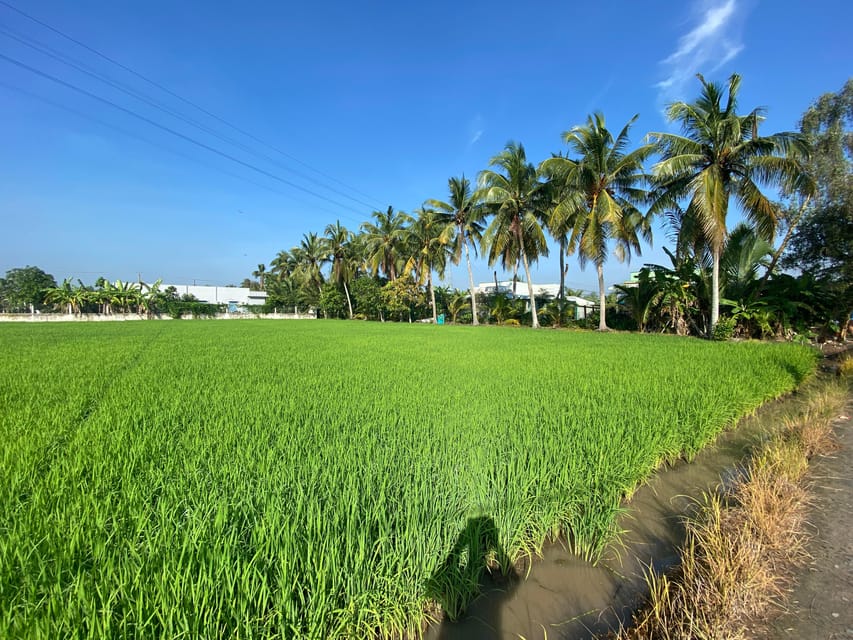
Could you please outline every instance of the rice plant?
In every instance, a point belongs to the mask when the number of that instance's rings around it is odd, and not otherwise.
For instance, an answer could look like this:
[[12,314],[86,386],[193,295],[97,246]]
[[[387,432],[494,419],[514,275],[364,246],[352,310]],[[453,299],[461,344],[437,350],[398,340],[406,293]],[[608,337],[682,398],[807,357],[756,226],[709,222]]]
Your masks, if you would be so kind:
[[[333,322],[198,322],[0,326],[0,637],[53,638],[153,637],[328,638],[417,635],[441,601],[465,604],[474,594],[478,571],[511,571],[513,562],[536,553],[547,539],[565,535],[575,551],[594,560],[611,535],[621,500],[663,462],[695,453],[738,417],[794,387],[816,367],[813,353],[801,346],[748,343],[715,343],[674,337]],[[489,546],[463,539],[472,522],[488,523]],[[449,558],[481,568],[447,571]],[[435,594],[436,584],[453,593]]]

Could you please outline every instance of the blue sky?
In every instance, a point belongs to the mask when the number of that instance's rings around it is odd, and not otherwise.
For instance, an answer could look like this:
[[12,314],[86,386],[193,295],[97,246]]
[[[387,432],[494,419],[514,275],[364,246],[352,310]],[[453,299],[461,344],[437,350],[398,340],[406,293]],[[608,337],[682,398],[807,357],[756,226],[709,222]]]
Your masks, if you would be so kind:
[[[509,140],[520,140],[535,163],[562,148],[560,134],[600,109],[613,130],[639,112],[632,140],[665,128],[664,104],[697,95],[696,71],[721,82],[733,71],[742,74],[741,108],[767,107],[766,132],[794,129],[802,112],[819,94],[839,90],[853,70],[849,30],[853,8],[844,0],[820,2],[726,0],[571,3],[468,2],[372,3],[219,2],[3,0],[207,110],[206,114],[0,3],[0,171],[0,270],[34,264],[58,277],[163,280],[170,282],[238,283],[260,264],[336,219],[353,230],[376,209],[389,206],[409,212],[428,198],[445,198],[447,177],[463,174],[473,178]],[[644,262],[664,262],[665,233],[656,227],[654,244],[626,266],[611,258],[604,270],[609,283],[620,281]],[[595,270],[569,258],[569,286],[594,289]],[[556,250],[533,270],[538,283],[558,280]],[[145,102],[56,59],[67,59],[142,96]],[[144,120],[32,71],[44,73],[142,116]],[[481,259],[474,268],[477,280],[490,280],[492,269]],[[463,288],[466,277],[462,268],[450,272],[446,281]],[[209,114],[252,134],[250,139]],[[202,131],[174,114],[202,125]]]

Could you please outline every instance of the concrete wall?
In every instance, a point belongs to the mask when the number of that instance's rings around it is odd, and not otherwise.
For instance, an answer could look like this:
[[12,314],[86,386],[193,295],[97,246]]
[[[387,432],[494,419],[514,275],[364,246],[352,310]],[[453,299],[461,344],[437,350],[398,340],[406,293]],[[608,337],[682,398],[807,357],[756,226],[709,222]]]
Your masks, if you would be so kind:
[[[12,314],[0,313],[0,322],[107,322],[136,321],[149,319],[137,314],[89,314],[75,315],[50,313],[34,314]],[[275,319],[281,320],[300,319],[316,319],[315,315],[301,314],[288,314],[278,313],[276,314],[257,315],[251,314],[218,314],[211,318],[198,318],[202,319],[234,320]],[[164,315],[152,320],[171,320],[170,316]],[[183,316],[182,320],[191,320],[193,316]]]

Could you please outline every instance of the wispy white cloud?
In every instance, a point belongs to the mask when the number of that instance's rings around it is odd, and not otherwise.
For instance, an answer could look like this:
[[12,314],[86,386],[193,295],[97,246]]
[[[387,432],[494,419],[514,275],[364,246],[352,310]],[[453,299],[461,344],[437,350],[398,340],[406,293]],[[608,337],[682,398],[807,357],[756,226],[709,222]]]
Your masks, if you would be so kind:
[[746,12],[740,0],[704,0],[697,11],[698,17],[693,27],[679,38],[676,50],[661,62],[667,76],[655,85],[658,90],[660,102],[669,102],[679,99],[683,99],[691,81],[697,73],[710,74],[732,60],[743,50],[742,33],[743,18]]
[[483,118],[481,114],[476,114],[469,123],[468,128],[469,137],[468,144],[469,147],[473,146],[481,138],[485,131]]

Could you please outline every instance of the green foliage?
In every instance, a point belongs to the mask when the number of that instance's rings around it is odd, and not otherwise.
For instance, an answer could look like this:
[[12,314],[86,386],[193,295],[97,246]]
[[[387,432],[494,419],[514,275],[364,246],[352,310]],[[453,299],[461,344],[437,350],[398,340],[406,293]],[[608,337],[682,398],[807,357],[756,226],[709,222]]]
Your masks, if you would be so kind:
[[734,335],[737,323],[736,317],[721,317],[714,327],[712,336],[714,341],[726,341],[731,339]]
[[[500,261],[504,269],[521,264],[528,282],[532,282],[529,264],[549,254],[543,228],[546,208],[549,204],[534,165],[528,161],[524,147],[520,143],[510,142],[501,153],[491,158],[489,165],[499,170],[486,169],[480,173],[479,180],[485,205],[493,217],[481,240],[483,252],[487,254],[490,266]],[[532,324],[535,329],[539,326],[535,299],[531,297]]]
[[351,292],[355,313],[369,319],[379,319],[382,314],[383,306],[381,292],[382,283],[374,277],[364,275],[358,278],[352,283]]
[[32,309],[38,309],[42,308],[43,297],[48,289],[55,288],[57,284],[53,276],[34,266],[28,266],[21,268],[15,268],[7,271],[4,278],[0,278],[0,308],[6,311],[21,311],[28,312]]
[[489,297],[486,301],[489,311],[489,316],[498,324],[506,324],[510,319],[515,320],[515,324],[518,325],[518,319],[524,312],[524,303],[519,300],[515,300],[502,293],[498,293]]
[[575,324],[577,309],[575,303],[559,298],[545,304],[540,315],[540,318],[543,324],[549,324],[554,327],[567,327]]
[[[582,269],[589,260],[595,264],[598,272],[600,297],[605,295],[603,267],[608,255],[611,241],[615,246],[615,254],[620,261],[630,258],[633,252],[641,254],[640,237],[651,242],[651,215],[644,215],[637,207],[648,196],[641,187],[647,180],[642,164],[654,149],[649,143],[627,153],[630,128],[637,119],[636,115],[614,136],[607,128],[603,114],[597,113],[589,116],[585,125],[579,125],[563,133],[563,139],[578,159],[557,157],[544,161],[541,169],[550,174],[562,197],[555,208],[551,226],[560,227],[567,232],[568,252],[577,251]],[[606,307],[600,313],[599,329],[607,330]],[[554,225],[554,217],[561,219],[562,224]]]
[[375,222],[366,222],[361,225],[364,240],[365,256],[371,272],[375,276],[380,273],[394,281],[401,272],[406,259],[403,248],[405,243],[406,227],[413,219],[404,212],[394,211],[393,207],[389,206],[386,211],[374,211],[372,215]]
[[[471,600],[484,562],[494,571],[509,572],[513,561],[540,549],[546,537],[563,532],[578,552],[594,557],[612,534],[621,499],[664,461],[694,453],[739,415],[792,388],[816,366],[813,352],[790,344],[715,343],[662,336],[522,331],[394,324],[255,321],[251,322],[0,325],[0,373],[4,403],[0,423],[0,638],[49,639],[80,633],[94,637],[250,637],[351,638],[416,636],[430,599],[458,613]],[[475,395],[447,391],[479,388]]]
[[[459,264],[464,251],[469,275],[469,302],[472,308],[471,317],[474,325],[479,323],[475,289],[471,267],[470,253],[477,254],[477,247],[482,237],[484,227],[483,220],[486,210],[481,199],[482,193],[472,191],[470,182],[464,175],[460,177],[452,177],[448,180],[449,198],[447,202],[436,200],[428,200],[425,204],[437,210],[445,225],[441,235],[441,241],[447,245],[453,264]],[[455,323],[458,314],[453,314]]]
[[384,308],[391,314],[395,315],[400,319],[412,320],[412,314],[415,308],[424,303],[425,298],[422,290],[408,275],[389,282],[382,287],[380,294]]
[[335,282],[329,281],[324,284],[321,291],[319,303],[324,316],[328,318],[343,318],[347,317],[347,311],[346,300],[343,292],[339,286]]
[[719,312],[720,284],[720,260],[728,235],[727,220],[731,201],[737,202],[760,238],[771,241],[778,222],[778,209],[761,190],[761,186],[776,185],[785,193],[805,193],[811,190],[812,183],[802,163],[808,149],[805,139],[797,133],[783,132],[765,136],[759,134],[759,126],[764,119],[763,109],[757,108],[743,115],[738,113],[738,96],[741,80],[740,75],[732,74],[726,87],[698,76],[701,86],[699,97],[691,103],[677,102],[668,106],[668,120],[681,126],[683,135],[663,132],[649,134],[657,144],[661,159],[654,167],[655,201],[649,213],[674,212],[679,226],[677,246],[679,255],[687,248],[694,248],[694,259],[700,259],[695,250],[703,246],[710,251],[713,265],[711,289],[710,326],[716,324]]
[[463,321],[466,316],[469,321],[472,317],[471,310],[471,302],[469,296],[464,292],[458,292],[448,300],[447,309],[451,317],[451,322],[455,324],[459,321]]
[[853,78],[837,93],[823,95],[803,114],[801,129],[813,149],[807,166],[817,182],[818,189],[793,235],[783,265],[809,273],[824,284],[824,288],[832,290],[831,319],[845,323],[853,310]]

